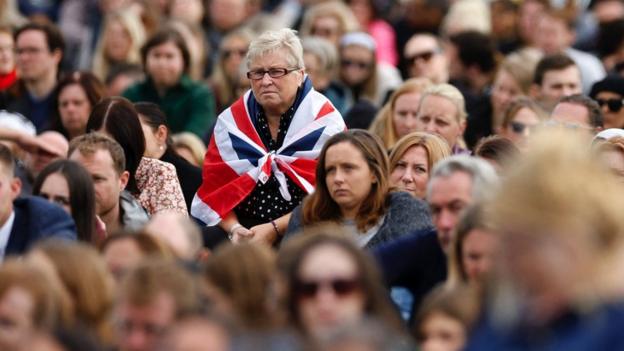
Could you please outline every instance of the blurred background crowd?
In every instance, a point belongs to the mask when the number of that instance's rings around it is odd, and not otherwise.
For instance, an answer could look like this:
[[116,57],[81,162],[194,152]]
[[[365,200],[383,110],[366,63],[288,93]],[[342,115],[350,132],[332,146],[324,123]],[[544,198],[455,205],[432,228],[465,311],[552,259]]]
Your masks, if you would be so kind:
[[620,272],[624,265],[624,0],[0,0],[0,350],[224,351],[229,350],[412,350],[435,351],[489,350],[624,350],[624,287]]

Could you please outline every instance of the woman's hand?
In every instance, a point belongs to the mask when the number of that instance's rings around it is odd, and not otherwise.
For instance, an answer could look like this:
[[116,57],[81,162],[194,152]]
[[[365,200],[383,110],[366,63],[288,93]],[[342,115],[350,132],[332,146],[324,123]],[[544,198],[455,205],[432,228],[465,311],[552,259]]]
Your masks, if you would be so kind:
[[233,229],[230,233],[231,237],[230,240],[234,243],[240,243],[244,242],[249,241],[253,238],[254,234],[252,231],[246,228],[241,225],[240,225]]
[[274,243],[277,238],[277,233],[272,223],[270,222],[262,224],[254,226],[250,229],[253,233],[253,236],[249,242],[263,244],[270,246]]

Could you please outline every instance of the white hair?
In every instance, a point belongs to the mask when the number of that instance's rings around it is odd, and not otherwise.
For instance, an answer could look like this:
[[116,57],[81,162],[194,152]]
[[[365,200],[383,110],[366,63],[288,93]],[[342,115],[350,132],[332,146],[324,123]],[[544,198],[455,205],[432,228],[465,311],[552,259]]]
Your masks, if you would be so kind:
[[461,92],[455,87],[449,84],[443,83],[445,84],[440,84],[432,85],[426,88],[423,92],[420,101],[419,110],[422,106],[422,101],[428,96],[433,95],[442,97],[448,99],[456,107],[457,113],[457,121],[461,122],[467,119],[467,113],[465,107],[465,100]]
[[479,158],[466,155],[455,155],[438,162],[433,168],[427,186],[427,200],[431,195],[433,180],[437,178],[446,178],[457,172],[463,172],[469,175],[472,180],[472,199],[475,203],[487,197],[494,192],[499,180],[496,170],[486,161]]
[[252,61],[259,57],[284,49],[287,51],[286,60],[293,68],[304,69],[303,50],[301,41],[297,35],[295,30],[288,28],[281,28],[283,29],[267,31],[263,33],[257,38],[251,42],[247,53],[246,60],[247,67],[249,68]]

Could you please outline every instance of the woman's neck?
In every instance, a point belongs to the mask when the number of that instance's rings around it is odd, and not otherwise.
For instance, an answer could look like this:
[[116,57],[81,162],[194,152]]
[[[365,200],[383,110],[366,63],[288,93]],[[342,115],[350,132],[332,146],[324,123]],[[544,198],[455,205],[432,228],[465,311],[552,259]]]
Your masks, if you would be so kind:
[[359,206],[352,208],[340,208],[343,220],[355,220],[356,217],[359,210]]

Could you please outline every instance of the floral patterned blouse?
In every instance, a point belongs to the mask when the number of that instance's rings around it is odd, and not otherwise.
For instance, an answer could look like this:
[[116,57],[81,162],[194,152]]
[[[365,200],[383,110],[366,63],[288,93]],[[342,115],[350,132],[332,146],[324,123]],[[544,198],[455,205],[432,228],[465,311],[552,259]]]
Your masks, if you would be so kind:
[[140,194],[136,197],[139,202],[146,210],[150,216],[162,211],[169,211],[178,212],[187,215],[187,208],[179,181],[174,167],[172,164],[155,159],[143,157],[135,173],[135,177]]

